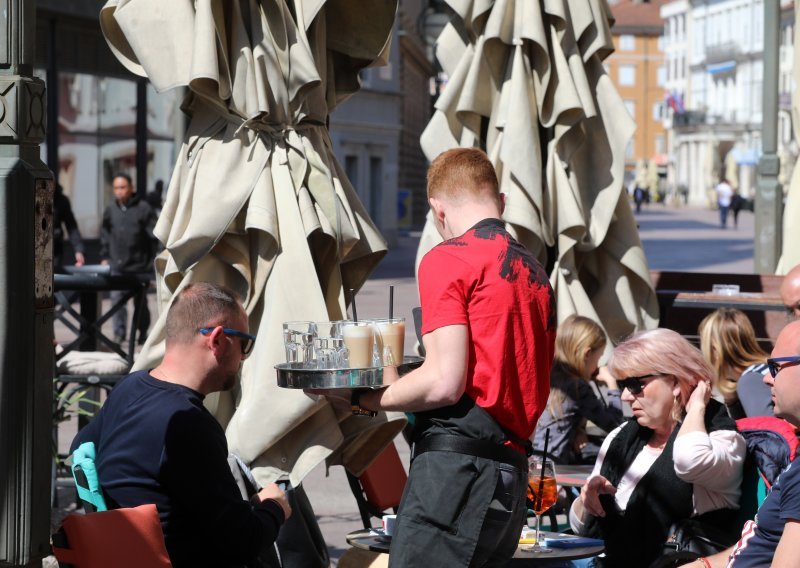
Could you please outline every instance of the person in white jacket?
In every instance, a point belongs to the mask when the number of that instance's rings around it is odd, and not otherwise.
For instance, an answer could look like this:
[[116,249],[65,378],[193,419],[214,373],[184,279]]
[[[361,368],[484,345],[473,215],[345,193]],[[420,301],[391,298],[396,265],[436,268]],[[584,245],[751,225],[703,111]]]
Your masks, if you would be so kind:
[[604,538],[607,558],[599,563],[610,566],[647,566],[662,553],[673,523],[693,517],[720,531],[721,536],[734,542],[737,534],[736,515],[729,512],[738,507],[746,445],[723,405],[710,399],[713,371],[700,352],[676,332],[664,328],[636,334],[616,348],[609,362],[609,371],[618,378],[623,400],[630,404],[634,417],[608,435],[601,448],[593,472],[570,510],[570,523],[575,533]]

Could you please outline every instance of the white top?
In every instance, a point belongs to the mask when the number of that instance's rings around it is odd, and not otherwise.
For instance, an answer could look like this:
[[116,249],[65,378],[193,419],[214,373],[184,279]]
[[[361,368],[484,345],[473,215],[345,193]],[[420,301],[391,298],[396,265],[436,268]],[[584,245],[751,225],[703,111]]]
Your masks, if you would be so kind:
[[723,207],[727,207],[731,205],[732,198],[733,194],[733,190],[731,186],[727,183],[723,181],[718,184],[715,189],[717,194],[718,204]]
[[[693,485],[693,517],[715,509],[727,508],[738,509],[741,493],[741,485],[746,448],[744,438],[735,430],[717,430],[710,434],[703,432],[691,432],[677,437],[673,446],[673,461],[677,478]],[[624,511],[635,487],[663,451],[645,446],[624,474],[617,488],[615,500],[620,510]],[[625,424],[610,433],[603,442],[590,478],[599,474],[610,443]],[[584,517],[579,517],[575,512],[576,507],[574,502],[569,515],[570,525],[576,534],[584,534],[588,513],[583,509]]]

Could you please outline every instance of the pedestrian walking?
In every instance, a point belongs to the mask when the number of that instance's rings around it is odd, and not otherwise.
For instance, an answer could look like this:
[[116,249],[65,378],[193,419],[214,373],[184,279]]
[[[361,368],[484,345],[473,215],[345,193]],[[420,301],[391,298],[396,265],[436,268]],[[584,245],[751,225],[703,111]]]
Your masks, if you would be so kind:
[[734,193],[733,189],[727,180],[724,179],[714,188],[717,196],[717,202],[720,214],[720,220],[721,228],[725,229],[727,225],[727,219]]
[[[152,274],[157,241],[153,233],[156,221],[156,216],[151,206],[137,196],[130,176],[124,173],[117,173],[112,180],[115,201],[108,205],[104,213],[101,228],[101,263],[110,265],[112,274]],[[116,343],[122,343],[127,335],[128,310],[124,307],[114,314],[113,323],[113,332]],[[150,312],[145,301],[137,323],[139,343],[144,344],[150,324]],[[122,297],[123,291],[112,291],[111,296],[112,303],[118,301]]]

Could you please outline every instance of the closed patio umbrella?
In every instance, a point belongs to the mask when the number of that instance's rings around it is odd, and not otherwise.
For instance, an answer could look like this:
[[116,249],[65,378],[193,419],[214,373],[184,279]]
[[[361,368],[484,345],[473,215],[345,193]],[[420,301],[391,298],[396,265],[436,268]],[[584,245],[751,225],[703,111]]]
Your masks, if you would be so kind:
[[[601,322],[614,343],[637,329],[657,326],[658,307],[636,226],[623,185],[625,151],[635,127],[602,64],[613,49],[610,27],[611,13],[605,0],[448,0],[455,15],[437,40],[437,55],[450,80],[420,141],[429,160],[445,150],[457,146],[478,146],[484,148],[494,164],[507,202],[504,218],[510,231],[548,267],[556,294],[559,321],[576,312]],[[418,253],[418,261],[439,239],[429,218]]]
[[[795,164],[788,189],[783,216],[782,254],[776,270],[777,274],[785,274],[800,263],[800,249],[797,245],[800,240],[800,168]],[[800,138],[800,93],[796,88],[792,95],[792,125],[796,141]],[[796,86],[800,82],[800,31],[795,25],[794,32],[794,60],[793,74]],[[800,16],[800,4],[796,1],[794,6],[795,14],[795,22]]]
[[261,484],[288,474],[296,486],[311,469],[325,459],[341,461],[358,475],[406,422],[401,415],[391,414],[371,423],[338,415],[328,403],[298,391],[277,388],[274,365],[284,360],[281,323],[290,320],[333,320],[345,317],[345,288],[360,288],[387,248],[333,155],[327,124],[329,113],[359,87],[358,71],[384,59],[396,11],[396,0],[379,0],[363,3],[357,0],[255,0],[217,1],[109,0],[101,12],[101,26],[116,57],[132,72],[148,77],[158,91],[185,86],[188,92],[183,107],[190,120],[155,232],[166,248],[156,259],[159,317],[135,366],[141,369],[155,365],[163,354],[165,312],[174,293],[190,282],[205,280],[227,285],[241,296],[257,341],[252,355],[244,363],[239,391],[208,398],[207,403],[226,428],[230,448],[251,464]]

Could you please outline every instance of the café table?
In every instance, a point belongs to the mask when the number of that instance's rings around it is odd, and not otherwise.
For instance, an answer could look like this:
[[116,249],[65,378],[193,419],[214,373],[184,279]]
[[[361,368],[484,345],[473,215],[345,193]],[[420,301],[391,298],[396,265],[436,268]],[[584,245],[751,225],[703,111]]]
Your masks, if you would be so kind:
[[[588,546],[575,548],[551,548],[551,552],[545,553],[532,552],[524,550],[530,545],[519,545],[508,566],[513,567],[534,566],[542,562],[552,560],[574,560],[592,557],[601,554],[605,550],[603,545]],[[385,536],[380,528],[362,529],[351,532],[346,537],[347,543],[356,548],[382,553],[389,553],[391,542],[391,537]],[[545,538],[560,534],[541,530],[541,535]]]

